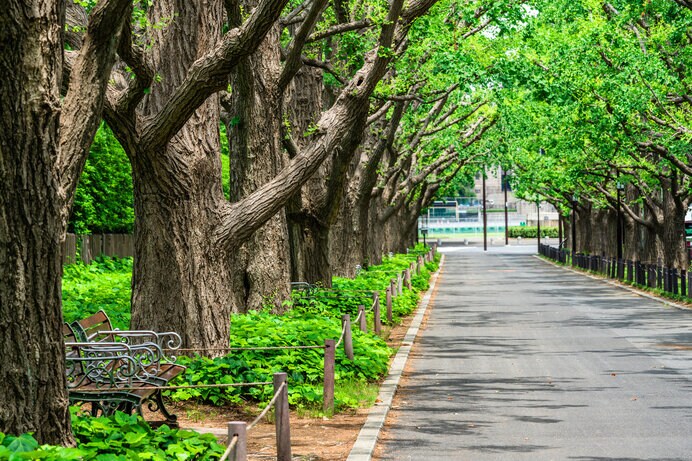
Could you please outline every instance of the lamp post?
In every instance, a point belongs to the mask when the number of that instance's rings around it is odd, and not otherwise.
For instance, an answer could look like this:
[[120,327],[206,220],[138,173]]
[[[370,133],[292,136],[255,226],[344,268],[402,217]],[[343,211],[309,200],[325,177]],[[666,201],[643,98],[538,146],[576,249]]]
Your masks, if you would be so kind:
[[487,251],[487,204],[486,189],[486,185],[485,168],[482,173],[482,191],[483,203],[482,207],[483,213],[483,237],[484,251]]
[[509,245],[508,218],[508,193],[507,188],[508,190],[507,176],[506,172],[503,168],[502,173],[502,186],[504,194],[504,210],[505,232],[505,246]]
[[623,228],[621,208],[621,194],[625,187],[624,183],[618,180],[616,183],[617,195],[617,214],[616,231],[617,259],[618,261],[622,260],[623,256]]
[[536,203],[537,209],[537,245],[539,253],[540,253],[541,241],[541,235],[540,214],[540,199],[537,199]]
[[571,235],[572,257],[572,266],[576,265],[575,264],[575,259],[577,247],[576,242],[576,209],[578,196],[576,194],[572,196],[572,210],[571,231]]

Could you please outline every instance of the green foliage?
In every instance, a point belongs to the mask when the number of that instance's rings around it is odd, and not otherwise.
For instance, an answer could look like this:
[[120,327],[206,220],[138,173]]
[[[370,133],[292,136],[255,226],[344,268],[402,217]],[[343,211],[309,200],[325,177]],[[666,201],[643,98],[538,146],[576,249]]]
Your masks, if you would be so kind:
[[97,132],[91,147],[89,155],[77,188],[69,226],[70,231],[80,234],[89,233],[132,233],[134,222],[132,176],[129,160],[124,151],[108,127],[103,123]]
[[63,315],[66,322],[71,322],[95,313],[102,309],[107,312],[115,328],[128,329],[130,322],[130,309],[132,258],[104,258],[95,259],[89,266],[79,263],[65,266],[63,276]]
[[[193,358],[182,357],[178,360],[189,369],[179,378],[175,383],[198,384],[271,381],[274,372],[287,372],[289,379],[289,402],[297,407],[314,405],[322,400],[321,384],[323,379],[323,349],[282,349],[277,350],[250,350],[234,351],[224,357],[216,358],[197,357]],[[341,332],[340,320],[295,310],[283,315],[277,315],[266,312],[252,312],[231,317],[231,347],[264,347],[310,345],[322,346],[327,338],[338,339]],[[336,381],[347,380],[362,382],[378,380],[386,371],[391,351],[381,338],[352,329],[355,359],[352,363],[344,354],[343,348],[338,348],[336,354]],[[244,400],[268,401],[274,393],[271,386],[242,387],[174,390],[170,394],[175,401],[193,399],[217,405],[228,403],[238,403]],[[336,408],[349,406],[349,402],[340,401],[336,398]]]
[[[510,238],[515,238],[519,237],[524,238],[537,238],[537,226],[510,226],[508,229],[508,234]],[[545,237],[558,238],[558,228],[556,227],[541,226],[541,237]]]
[[[420,244],[407,254],[386,257],[381,265],[369,267],[353,279],[335,278],[331,290],[317,289],[311,297],[297,292],[288,303],[294,308],[283,315],[259,312],[233,316],[231,320],[230,342],[232,347],[302,346],[307,345],[322,346],[325,339],[338,339],[341,333],[341,315],[348,312],[355,321],[359,303],[370,310],[373,290],[381,291],[382,321],[386,324],[386,311],[384,307],[384,294],[389,281],[427,250]],[[180,363],[188,367],[186,373],[177,378],[175,384],[218,384],[271,381],[274,372],[287,372],[289,377],[289,402],[299,408],[321,407],[323,374],[323,349],[312,349],[235,351],[220,358],[192,357],[179,357]],[[89,265],[77,264],[65,266],[63,282],[63,304],[65,320],[69,322],[92,314],[103,308],[108,313],[116,328],[127,329],[129,325],[132,259],[103,258]],[[391,350],[382,339],[372,334],[364,334],[353,324],[352,329],[355,360],[350,362],[340,347],[336,353],[336,383],[359,383],[363,385],[379,380],[386,373]],[[247,401],[267,402],[273,394],[271,386],[191,389],[178,389],[167,393],[174,400],[195,400],[217,405]],[[395,323],[415,309],[420,291],[427,289],[430,273],[437,269],[437,261],[421,267],[420,274],[412,274],[412,290],[405,289],[403,294],[393,298],[393,319]],[[360,406],[360,399],[348,390],[336,391],[336,409]],[[372,311],[368,319],[372,323]]]
[[141,417],[118,412],[114,416],[97,418],[77,415],[77,408],[72,408],[72,426],[77,445],[76,449],[46,445],[40,446],[31,434],[23,434],[17,437],[7,436],[0,432],[0,460],[16,461],[23,460],[34,460],[127,461],[149,460],[154,461],[181,460],[190,461],[209,461],[219,459],[225,450],[212,434],[200,434],[193,431],[172,429],[165,425],[153,430]]

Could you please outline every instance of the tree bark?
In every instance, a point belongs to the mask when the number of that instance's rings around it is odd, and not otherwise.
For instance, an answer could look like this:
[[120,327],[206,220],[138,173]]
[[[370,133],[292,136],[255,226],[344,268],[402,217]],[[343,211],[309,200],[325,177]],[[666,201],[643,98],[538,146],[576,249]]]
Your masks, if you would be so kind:
[[[205,100],[163,149],[151,149],[148,143],[131,146],[135,151],[129,152],[133,168],[135,215],[135,263],[133,268],[132,325],[136,329],[175,331],[181,334],[186,348],[227,348],[229,337],[233,269],[225,252],[216,247],[210,238],[219,222],[219,209],[227,202],[222,192],[219,131],[220,115],[218,96],[214,95]],[[172,96],[187,78],[192,65],[217,44],[220,39],[223,13],[221,1],[210,5],[202,1],[168,0],[154,3],[151,20],[171,17],[173,12],[182,11],[167,28],[156,32],[152,46],[153,60],[161,81],[154,83],[140,110],[141,118],[157,116],[168,104]]]
[[[6,2],[0,8],[0,39],[4,45],[0,50],[0,68],[5,78],[0,86],[0,238],[0,327],[0,355],[3,361],[0,371],[0,431],[15,434],[33,431],[40,442],[61,444],[72,440],[68,408],[62,339],[61,280],[62,273],[61,244],[65,231],[62,215],[64,203],[55,175],[59,149],[59,93],[62,70],[62,40],[61,27],[64,13],[62,1]],[[26,21],[23,17],[33,17],[33,21]]]
[[[280,139],[281,99],[278,85],[281,72],[280,57],[279,26],[274,25],[254,54],[242,60],[235,70],[231,83],[232,91],[229,115],[226,122],[230,151],[231,202],[237,202],[274,178],[285,165]],[[288,231],[285,213],[279,212],[251,236],[233,256],[233,278],[234,310],[238,312],[261,308],[266,303],[273,305],[275,309],[281,309],[281,301],[288,298],[290,289],[290,270],[288,246]],[[245,5],[249,9],[255,5]]]
[[65,237],[69,207],[91,143],[99,123],[107,84],[123,22],[129,19],[127,0],[102,0],[93,8],[81,48],[71,66],[70,81],[65,97],[61,99],[65,13],[64,1],[4,1],[0,7],[0,70],[6,77],[0,90],[0,242],[0,352],[3,362],[0,372],[0,431],[11,434],[33,432],[39,442],[53,444],[73,444],[68,403],[62,323],[61,286],[62,268],[61,245]]

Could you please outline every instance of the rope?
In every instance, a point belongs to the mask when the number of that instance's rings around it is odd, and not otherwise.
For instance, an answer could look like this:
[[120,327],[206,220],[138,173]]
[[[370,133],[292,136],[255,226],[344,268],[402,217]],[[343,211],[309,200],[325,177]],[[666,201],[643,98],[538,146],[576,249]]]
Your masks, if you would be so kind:
[[338,348],[342,341],[344,337],[346,329],[346,325],[344,324],[342,327],[341,335],[338,341],[335,346],[335,350]]
[[88,393],[102,393],[106,391],[122,391],[145,390],[166,390],[183,389],[206,388],[242,387],[248,386],[267,385],[272,384],[272,382],[252,382],[250,383],[237,383],[215,384],[182,385],[174,386],[152,386],[130,387],[118,387],[95,389],[83,389],[75,388],[76,391]]
[[355,317],[354,323],[358,323],[362,316],[365,311],[364,309],[362,310],[361,310],[356,318]]
[[277,346],[255,347],[239,347],[217,348],[185,348],[173,349],[167,348],[163,350],[171,350],[179,352],[192,352],[215,351],[233,351],[256,350],[276,350],[299,349],[322,349],[325,347],[322,345],[302,345],[298,346]]
[[254,427],[267,413],[271,407],[275,404],[278,397],[281,392],[286,386],[286,382],[284,381],[277,390],[272,399],[260,414],[256,417],[254,421],[247,426],[248,431]]
[[227,460],[230,454],[233,450],[237,444],[238,442],[239,437],[236,435],[234,435],[228,447],[224,453],[219,460],[219,461],[223,461]]

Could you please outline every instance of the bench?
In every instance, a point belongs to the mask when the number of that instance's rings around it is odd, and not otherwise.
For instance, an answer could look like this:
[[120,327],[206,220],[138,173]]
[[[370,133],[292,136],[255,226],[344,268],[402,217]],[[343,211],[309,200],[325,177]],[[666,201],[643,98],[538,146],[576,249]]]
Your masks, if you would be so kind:
[[184,371],[185,367],[175,363],[175,358],[167,356],[163,351],[178,349],[181,344],[180,336],[172,332],[159,333],[143,330],[121,330],[113,329],[107,314],[102,310],[91,316],[65,325],[63,329],[66,351],[68,391],[71,403],[90,403],[93,415],[110,415],[117,411],[142,413],[142,404],[147,403],[150,411],[159,411],[165,418],[164,423],[177,428],[176,416],[168,412],[162,399],[161,388]]

